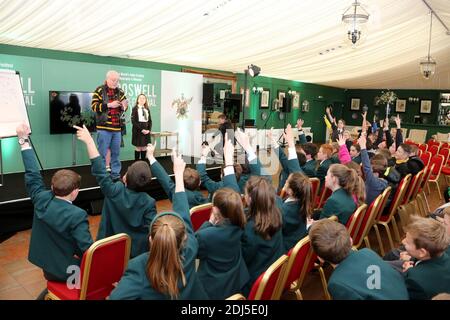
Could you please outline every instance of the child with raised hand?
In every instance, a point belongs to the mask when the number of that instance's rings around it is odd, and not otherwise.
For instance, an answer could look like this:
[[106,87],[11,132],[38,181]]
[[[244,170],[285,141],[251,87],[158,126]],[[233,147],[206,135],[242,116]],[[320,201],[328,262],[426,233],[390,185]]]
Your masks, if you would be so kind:
[[366,199],[366,203],[369,205],[389,186],[387,180],[382,178],[384,173],[386,169],[386,163],[385,159],[381,159],[377,156],[372,158],[373,168],[372,167],[366,147],[366,135],[364,131],[361,136],[358,140],[358,144],[360,145],[361,149],[361,156],[365,177]]
[[173,211],[158,214],[151,223],[149,237],[150,251],[130,260],[128,267],[120,282],[110,295],[110,300],[152,300],[179,299],[183,300],[192,299],[204,299],[208,298],[195,270],[195,262],[198,252],[198,243],[194,235],[190,218],[189,207],[184,187],[184,180],[183,176],[186,164],[181,157],[173,154],[175,185],[173,197]]
[[285,153],[279,146],[277,142],[274,138],[273,131],[273,127],[267,135],[272,144],[272,148],[274,149],[274,152],[278,157],[282,168],[281,169],[279,180],[279,185],[278,189],[279,191],[283,188],[290,173],[297,172],[303,173],[298,160],[295,146],[295,142],[293,134],[291,125],[288,124],[284,133],[283,134],[284,139],[288,144],[288,157],[286,157]]
[[[25,171],[25,187],[34,207],[33,220],[28,258],[30,262],[42,269],[46,280],[50,281],[65,282],[71,274],[67,272],[69,266],[80,265],[82,256],[93,242],[89,229],[88,217],[86,211],[72,204],[78,195],[81,181],[81,177],[75,172],[71,170],[58,170],[52,177],[50,190],[46,188],[33,151],[28,139],[31,130],[27,124],[22,123],[15,129],[18,137]],[[47,291],[45,290],[37,299],[43,299]]]
[[104,201],[101,219],[97,236],[97,240],[102,239],[120,233],[126,233],[132,238],[131,257],[134,257],[148,251],[148,226],[156,214],[156,209],[155,200],[146,193],[145,190],[151,181],[151,173],[148,164],[144,161],[136,161],[127,169],[127,173],[123,176],[123,181],[113,182],[108,174],[91,135],[85,126],[81,127],[74,126],[77,131],[77,138],[86,144],[88,155],[91,161],[91,166],[92,174],[96,179],[104,196]]
[[[209,201],[207,197],[204,197],[202,193],[198,189],[201,183],[200,177],[199,173],[195,170],[191,168],[186,168],[183,174],[184,180],[184,184],[186,187],[186,194],[188,198],[189,206],[191,208],[198,205],[208,203]],[[168,197],[170,201],[172,201],[175,185],[165,170],[157,160],[154,156],[155,146],[151,144],[148,144],[147,149],[147,157],[150,163],[151,170],[154,175],[158,180]]]
[[249,279],[249,275],[246,264],[242,255],[241,238],[244,232],[246,219],[240,194],[229,187],[236,188],[237,184],[234,174],[233,165],[234,149],[233,145],[227,138],[226,133],[224,147],[225,169],[224,185],[229,186],[220,189],[215,192],[212,199],[213,207],[209,221],[204,223],[196,233],[196,236],[199,244],[198,257],[200,261],[198,272],[199,277],[202,283],[205,284],[205,289],[210,299],[224,299],[236,293],[241,291]]
[[332,163],[330,159],[333,152],[333,147],[329,144],[323,144],[319,149],[317,156],[319,162],[319,166],[316,174],[319,179],[321,183],[321,187],[322,187],[329,168]]

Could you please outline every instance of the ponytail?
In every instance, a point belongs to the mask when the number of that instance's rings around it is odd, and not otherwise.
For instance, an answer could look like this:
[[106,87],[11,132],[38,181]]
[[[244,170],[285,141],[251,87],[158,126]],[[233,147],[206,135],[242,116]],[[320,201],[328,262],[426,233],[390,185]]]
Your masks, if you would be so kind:
[[361,177],[357,174],[356,170],[348,168],[344,165],[338,164],[334,164],[329,167],[331,174],[337,178],[339,186],[346,191],[349,195],[353,195],[357,198],[360,203],[363,203],[365,199],[365,186],[364,182]]
[[307,217],[311,217],[313,208],[312,207],[312,186],[310,181],[308,177],[300,173],[297,172],[290,175],[288,179],[288,187],[293,191],[293,196],[298,202],[300,206],[299,214],[302,221],[306,223]]
[[150,233],[151,237],[151,241],[149,258],[147,262],[147,276],[152,286],[157,292],[170,295],[171,299],[177,299],[179,295],[178,281],[181,279],[183,286],[187,285],[183,269],[180,252],[186,235],[185,228],[183,221],[179,218],[175,216],[166,215],[155,219],[158,219],[152,223]]

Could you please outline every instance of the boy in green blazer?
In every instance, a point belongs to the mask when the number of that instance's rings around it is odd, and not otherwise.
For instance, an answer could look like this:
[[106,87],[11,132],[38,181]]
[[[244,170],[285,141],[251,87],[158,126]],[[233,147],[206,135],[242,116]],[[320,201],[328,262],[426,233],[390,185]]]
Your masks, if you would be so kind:
[[[195,170],[191,168],[186,168],[183,174],[186,190],[186,194],[188,198],[189,208],[204,204],[209,202],[208,198],[203,196],[201,192],[197,190],[201,183],[200,177],[199,173]],[[158,180],[168,197],[171,202],[174,190],[175,189],[175,185],[165,170],[157,160],[154,156],[154,152],[155,148],[153,144],[148,144],[147,149],[147,157],[150,163],[151,167],[151,171]]]
[[335,268],[328,282],[328,290],[333,299],[338,300],[408,300],[408,294],[403,277],[388,264],[379,257],[376,253],[369,249],[364,249],[357,251],[352,251],[352,241],[348,232],[344,225],[328,219],[324,219],[313,223],[309,232],[312,247],[320,260],[328,262]]
[[131,250],[131,258],[148,251],[148,228],[152,220],[156,214],[156,209],[155,200],[147,194],[144,190],[151,180],[151,173],[148,164],[143,161],[134,162],[128,169],[122,181],[113,182],[108,174],[104,163],[90,134],[86,128],[74,126],[77,130],[78,139],[82,141],[86,144],[88,154],[92,165],[91,170],[99,185],[104,196],[104,201],[97,239],[98,240],[120,233],[125,233],[129,235],[132,241]]
[[89,229],[87,212],[72,204],[79,192],[81,177],[76,173],[70,170],[59,170],[53,175],[52,180],[51,190],[46,189],[32,149],[29,142],[28,137],[30,130],[26,124],[21,124],[16,129],[19,140],[25,171],[25,184],[29,195],[34,206],[34,212],[28,260],[43,270],[46,280],[65,282],[71,274],[66,272],[69,266],[79,266],[83,255],[93,242]]
[[405,277],[406,284],[409,294],[411,300],[419,300],[430,299],[440,293],[446,293],[450,292],[450,257],[448,253],[449,242],[450,240],[444,222],[450,222],[448,218],[442,223],[430,218],[422,218],[417,217],[405,228],[406,232],[406,236],[402,242],[409,255],[419,261],[414,264],[410,261],[405,262],[403,266],[405,272]]

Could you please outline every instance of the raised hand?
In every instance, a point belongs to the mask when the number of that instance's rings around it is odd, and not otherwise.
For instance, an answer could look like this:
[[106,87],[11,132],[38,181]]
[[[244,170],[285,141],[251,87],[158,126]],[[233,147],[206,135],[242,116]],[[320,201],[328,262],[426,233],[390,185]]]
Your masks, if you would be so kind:
[[172,151],[173,162],[173,166],[174,174],[183,176],[185,168],[186,168],[186,164],[182,157],[182,155],[176,155],[176,150]]
[[93,142],[93,139],[90,133],[84,124],[83,127],[76,126],[74,125],[73,127],[78,130],[76,134],[79,141],[80,140],[86,144]]
[[234,164],[234,146],[230,139],[228,139],[228,133],[225,133],[225,143],[223,148],[224,154],[225,166],[232,165]]
[[303,123],[304,125],[304,120],[300,118],[297,120],[297,127],[299,130],[302,129]]
[[253,151],[250,144],[248,136],[239,128],[238,128],[235,134],[235,137],[237,141],[242,147],[246,152],[248,152]]
[[29,136],[31,130],[30,129],[28,125],[24,122],[23,122],[17,126],[16,129],[17,136],[20,138],[25,138]]
[[365,122],[367,115],[367,111],[366,111],[362,113],[362,116]]
[[295,147],[295,142],[292,130],[291,124],[288,124],[286,128],[285,133],[283,133],[284,139],[287,141],[289,149],[290,148]]
[[396,119],[395,117],[395,122],[398,130],[399,129],[401,128],[401,120],[399,115],[397,113]]
[[201,156],[206,158],[208,155],[210,151],[210,150],[209,146],[203,145],[202,144]]
[[366,145],[367,141],[366,136],[363,134],[361,134],[360,138],[358,140],[358,144],[359,144],[361,149],[366,149]]
[[278,142],[275,136],[273,131],[274,129],[272,126],[271,128],[267,133],[267,137],[269,140],[271,144],[274,148],[277,148],[278,146]]
[[153,144],[149,143],[148,145],[147,143],[147,148],[146,155],[148,159],[153,158],[154,156],[155,146]]
[[346,144],[346,140],[344,136],[345,135],[338,135],[338,141],[337,141],[340,147],[341,146]]

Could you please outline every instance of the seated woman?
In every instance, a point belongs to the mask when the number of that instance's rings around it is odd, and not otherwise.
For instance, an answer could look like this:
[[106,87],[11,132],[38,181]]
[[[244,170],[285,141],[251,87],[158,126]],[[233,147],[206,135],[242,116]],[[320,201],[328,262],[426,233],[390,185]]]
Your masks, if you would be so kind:
[[147,300],[154,299],[159,300],[172,299],[204,299],[208,298],[195,270],[195,261],[199,247],[197,240],[194,235],[190,217],[189,206],[184,187],[183,175],[186,165],[180,156],[174,156],[175,189],[173,196],[173,212],[166,212],[158,214],[151,223],[149,239],[150,245],[150,251],[138,256],[130,261],[124,275],[109,297],[112,300]]

